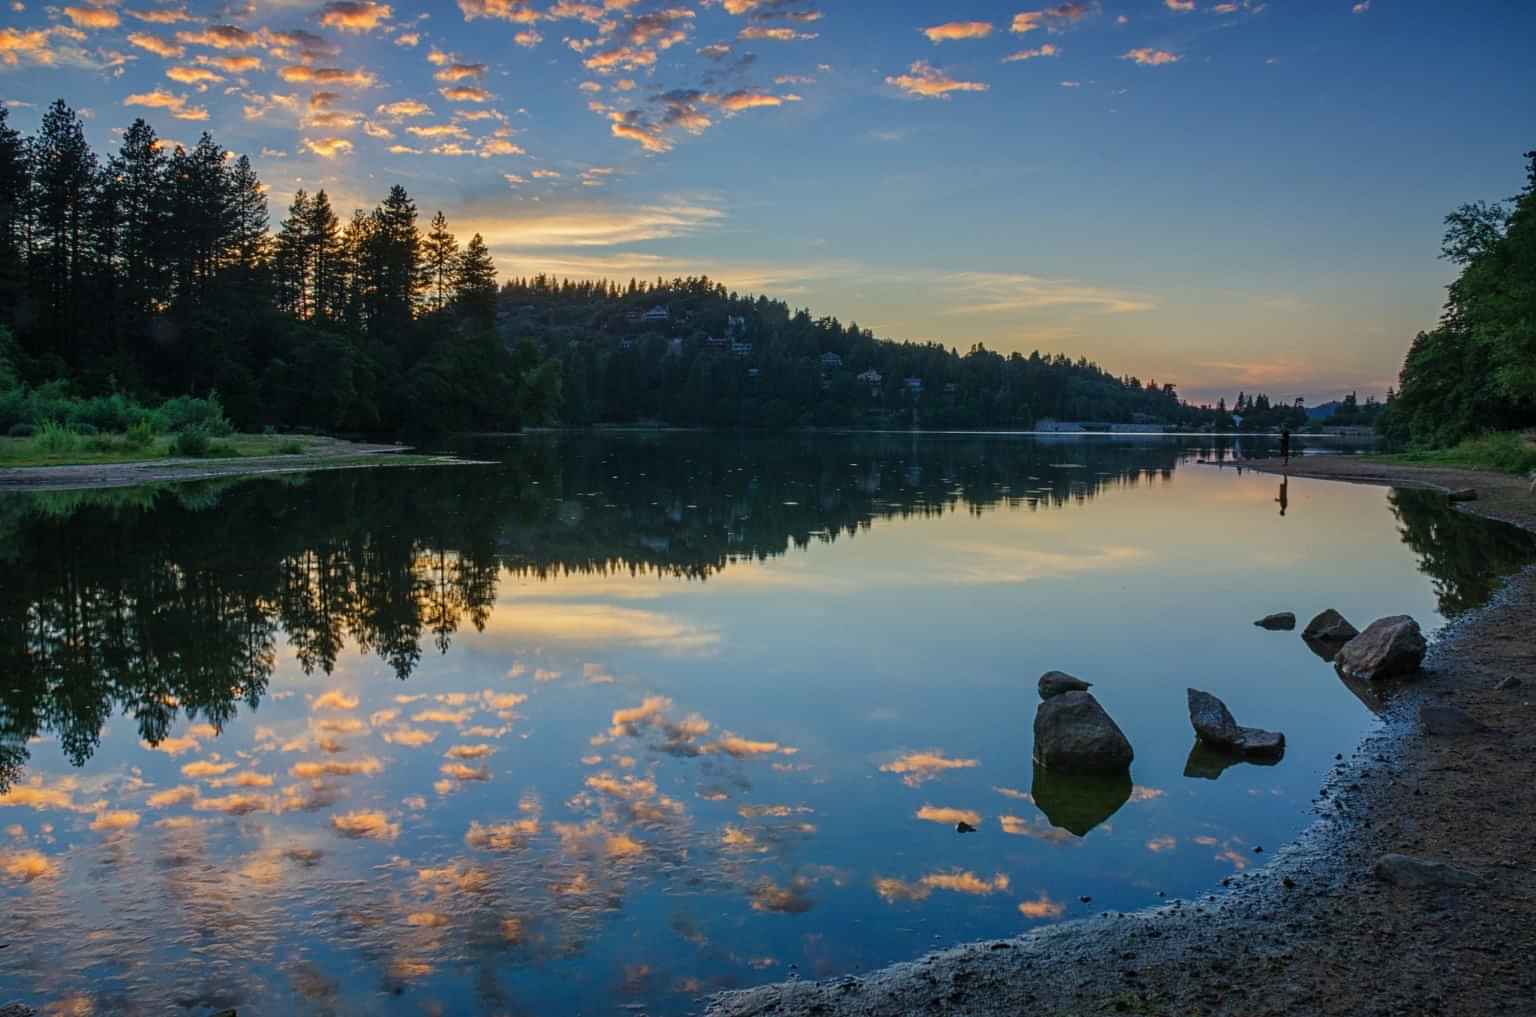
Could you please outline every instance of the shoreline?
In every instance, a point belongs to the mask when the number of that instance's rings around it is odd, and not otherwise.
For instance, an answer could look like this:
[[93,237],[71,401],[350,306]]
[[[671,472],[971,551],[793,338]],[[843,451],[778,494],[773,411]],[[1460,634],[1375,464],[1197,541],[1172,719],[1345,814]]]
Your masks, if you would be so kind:
[[[1314,821],[1264,864],[1194,899],[1047,926],[1014,938],[968,943],[861,975],[816,982],[784,982],[720,994],[705,1001],[707,1017],[889,1017],[926,1012],[1001,1017],[1027,1013],[1063,1017],[1136,1013],[1145,1017],[1235,1017],[1518,1014],[1528,1017],[1536,1000],[1536,975],[1526,961],[1536,941],[1536,874],[1529,835],[1536,813],[1536,564],[1512,576],[1487,605],[1445,626],[1414,681],[1382,684],[1374,709],[1384,720],[1349,757],[1334,764],[1313,801]],[[1276,460],[1244,461],[1242,467],[1312,479],[1447,490],[1474,487],[1479,500],[1459,504],[1461,510],[1536,531],[1536,500],[1524,478],[1477,471],[1310,457],[1285,468]],[[1373,865],[1388,852],[1443,860],[1475,874],[1476,886],[1399,886],[1374,879]],[[1416,714],[1422,703],[1456,704],[1492,730],[1472,735],[1433,738],[1423,732]],[[1524,679],[1520,688],[1494,689],[1506,676]]]
[[388,467],[477,465],[476,461],[444,455],[414,454],[408,446],[355,443],[336,439],[324,439],[325,443],[299,454],[213,459],[174,457],[127,462],[40,466],[0,467],[0,494],[9,493],[103,489],[220,478],[265,476],[344,469]]

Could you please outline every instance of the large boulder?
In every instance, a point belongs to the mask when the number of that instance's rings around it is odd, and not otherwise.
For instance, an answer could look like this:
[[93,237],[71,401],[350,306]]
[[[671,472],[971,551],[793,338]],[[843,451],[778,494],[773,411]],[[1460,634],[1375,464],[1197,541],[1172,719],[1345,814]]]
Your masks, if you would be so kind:
[[1134,791],[1129,772],[1105,775],[1064,774],[1046,769],[1037,764],[1034,768],[1030,797],[1053,826],[1083,837],[1093,828],[1106,821],[1128,801]]
[[1256,626],[1273,631],[1289,631],[1294,629],[1296,624],[1296,615],[1291,612],[1280,612],[1268,615],[1255,621]]
[[1112,774],[1126,771],[1135,757],[1133,749],[1125,735],[1093,696],[1085,691],[1068,691],[1045,700],[1039,705],[1034,723],[1034,759],[1044,768],[1065,773],[1088,774]]
[[1330,608],[1315,616],[1304,629],[1302,635],[1307,642],[1328,643],[1345,643],[1359,635],[1359,631],[1336,610]]
[[1418,623],[1408,615],[1379,618],[1341,648],[1334,661],[1340,672],[1351,677],[1374,681],[1411,674],[1419,669],[1426,652],[1426,644]]
[[1187,701],[1191,722],[1199,741],[1212,749],[1244,755],[1270,757],[1284,754],[1285,740],[1283,733],[1239,726],[1223,702],[1213,695],[1193,688],[1187,690]]
[[1038,691],[1041,699],[1045,700],[1069,691],[1086,691],[1091,687],[1091,683],[1084,681],[1064,672],[1053,670],[1047,672],[1040,677],[1038,684]]

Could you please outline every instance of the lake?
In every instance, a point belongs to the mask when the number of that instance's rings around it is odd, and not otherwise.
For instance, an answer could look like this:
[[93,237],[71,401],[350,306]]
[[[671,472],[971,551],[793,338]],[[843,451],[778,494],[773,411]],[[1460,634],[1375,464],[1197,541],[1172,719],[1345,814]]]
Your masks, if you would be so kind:
[[[1529,536],[1450,511],[1440,496],[1219,470],[1194,460],[1232,451],[1224,439],[951,435],[745,436],[658,433],[479,439],[456,447],[494,465],[342,471],[304,477],[0,498],[0,995],[71,1013],[414,1014],[688,1013],[714,989],[864,970],[954,943],[1210,891],[1301,831],[1324,772],[1372,726],[1379,693],[1347,685],[1293,633],[1256,629],[1260,615],[1337,608],[1359,626],[1380,615],[1411,613],[1430,631],[1489,598],[1500,577],[1536,556]],[[1084,782],[1037,774],[1030,759],[1037,676],[1054,668],[1085,678],[1136,747],[1130,781]],[[1219,695],[1242,723],[1285,731],[1289,750],[1277,766],[1231,765],[1195,754],[1184,694],[1190,685]]]

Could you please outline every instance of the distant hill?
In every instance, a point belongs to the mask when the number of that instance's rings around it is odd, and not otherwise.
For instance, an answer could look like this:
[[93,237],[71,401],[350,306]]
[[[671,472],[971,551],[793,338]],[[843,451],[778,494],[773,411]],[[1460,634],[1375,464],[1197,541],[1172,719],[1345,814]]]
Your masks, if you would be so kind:
[[1311,407],[1306,408],[1307,417],[1310,422],[1321,422],[1330,418],[1342,407],[1342,402],[1337,399]]

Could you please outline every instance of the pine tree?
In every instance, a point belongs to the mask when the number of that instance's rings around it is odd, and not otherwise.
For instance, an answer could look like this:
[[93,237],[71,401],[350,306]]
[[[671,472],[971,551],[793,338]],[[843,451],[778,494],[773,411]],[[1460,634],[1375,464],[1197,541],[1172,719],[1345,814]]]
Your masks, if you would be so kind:
[[427,302],[430,309],[436,312],[446,306],[453,290],[458,252],[458,246],[453,234],[449,232],[445,215],[439,210],[431,221],[431,227],[423,244],[422,258],[426,277]]
[[25,203],[29,185],[26,147],[19,133],[8,125],[9,109],[0,103],[0,320],[10,321],[24,285],[25,266],[24,233]]
[[344,299],[339,221],[322,189],[312,198],[303,227],[303,233],[310,289],[309,302],[312,316],[319,321],[332,321],[342,317]]
[[231,260],[246,282],[253,282],[265,267],[270,254],[269,217],[266,198],[248,157],[242,154],[236,162],[229,178],[231,209]]
[[32,272],[34,289],[44,296],[45,342],[50,352],[58,352],[78,365],[80,358],[78,325],[82,310],[80,297],[88,268],[89,241],[88,230],[97,179],[97,158],[85,140],[81,119],[60,99],[44,114],[38,136],[32,141],[33,184],[30,202],[36,246]]
[[455,281],[455,302],[462,314],[483,327],[488,327],[494,323],[496,306],[496,271],[493,260],[480,234],[476,233],[466,246],[458,260]]
[[302,188],[295,193],[274,245],[273,263],[275,300],[279,308],[302,319],[310,318],[314,311],[309,301],[310,269],[306,230],[311,213],[311,198]]

